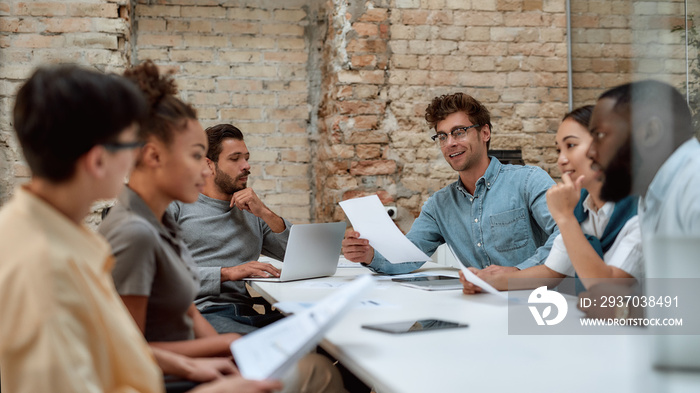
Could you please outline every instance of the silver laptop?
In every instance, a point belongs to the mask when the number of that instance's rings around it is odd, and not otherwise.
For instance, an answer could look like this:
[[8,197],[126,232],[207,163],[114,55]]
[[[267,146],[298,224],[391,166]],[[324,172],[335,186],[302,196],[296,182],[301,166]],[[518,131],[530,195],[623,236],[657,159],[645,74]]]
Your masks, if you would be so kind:
[[250,281],[262,281],[283,282],[335,275],[340,255],[346,226],[346,222],[336,222],[332,223],[296,224],[291,227],[280,278],[256,278],[252,277],[243,279]]

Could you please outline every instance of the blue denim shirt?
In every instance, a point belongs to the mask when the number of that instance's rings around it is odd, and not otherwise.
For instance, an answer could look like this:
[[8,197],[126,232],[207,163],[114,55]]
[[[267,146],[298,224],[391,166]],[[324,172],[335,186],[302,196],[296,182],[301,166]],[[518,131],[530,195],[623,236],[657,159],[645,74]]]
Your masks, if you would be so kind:
[[[547,173],[540,168],[531,166],[503,165],[493,156],[485,174],[477,181],[474,195],[470,195],[459,180],[438,191],[427,200],[407,236],[419,248],[430,256],[438,246],[447,241],[463,264],[481,269],[490,265],[513,266],[523,269],[543,263],[549,254],[553,241],[559,231],[548,210],[545,193],[555,183]],[[372,271],[390,274],[398,274],[410,272],[422,266],[424,262],[412,262],[392,264],[376,251],[375,256],[369,267]]]

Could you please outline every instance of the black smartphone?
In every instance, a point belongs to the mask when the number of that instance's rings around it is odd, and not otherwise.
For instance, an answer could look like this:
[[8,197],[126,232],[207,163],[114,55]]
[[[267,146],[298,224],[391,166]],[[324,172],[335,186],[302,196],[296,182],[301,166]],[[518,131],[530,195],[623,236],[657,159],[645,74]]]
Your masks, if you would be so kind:
[[398,322],[376,324],[362,325],[362,328],[395,334],[397,334],[444,329],[457,328],[463,328],[468,327],[468,324],[435,319],[426,319],[422,320],[417,320]]

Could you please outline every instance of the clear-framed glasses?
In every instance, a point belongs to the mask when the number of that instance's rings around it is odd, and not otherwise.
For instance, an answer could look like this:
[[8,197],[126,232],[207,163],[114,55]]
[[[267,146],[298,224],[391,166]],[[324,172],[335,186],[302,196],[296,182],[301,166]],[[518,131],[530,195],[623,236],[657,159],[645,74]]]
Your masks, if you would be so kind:
[[131,142],[115,142],[103,143],[102,146],[108,151],[113,153],[122,150],[130,150],[140,148],[144,146],[146,142],[138,141]]
[[[469,129],[477,127],[480,127],[479,123],[474,125],[461,127],[453,129],[449,134],[456,140],[460,141],[466,138]],[[443,132],[439,132],[431,137],[432,141],[437,141],[440,145],[444,145],[448,139],[448,134]]]

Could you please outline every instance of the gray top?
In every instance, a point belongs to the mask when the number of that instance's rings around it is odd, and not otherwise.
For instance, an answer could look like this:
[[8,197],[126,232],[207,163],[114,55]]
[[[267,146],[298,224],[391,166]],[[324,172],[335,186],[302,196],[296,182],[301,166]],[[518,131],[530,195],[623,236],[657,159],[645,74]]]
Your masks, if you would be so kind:
[[250,304],[251,300],[243,281],[221,283],[221,268],[237,266],[250,261],[258,260],[261,254],[283,261],[291,224],[285,219],[286,229],[280,233],[274,233],[263,220],[246,211],[229,207],[229,201],[218,200],[200,194],[198,200],[193,204],[172,203],[168,209],[182,229],[182,236],[198,266],[201,287],[195,303],[201,310],[211,305],[223,303],[237,303]]
[[163,224],[158,220],[140,196],[126,186],[116,203],[97,230],[105,236],[112,247],[116,260],[112,273],[117,291],[121,295],[148,296],[145,330],[146,341],[177,341],[195,339],[191,318],[187,315],[187,310],[192,304],[199,288],[199,279],[194,262],[182,239],[179,227],[167,212],[163,218]]

